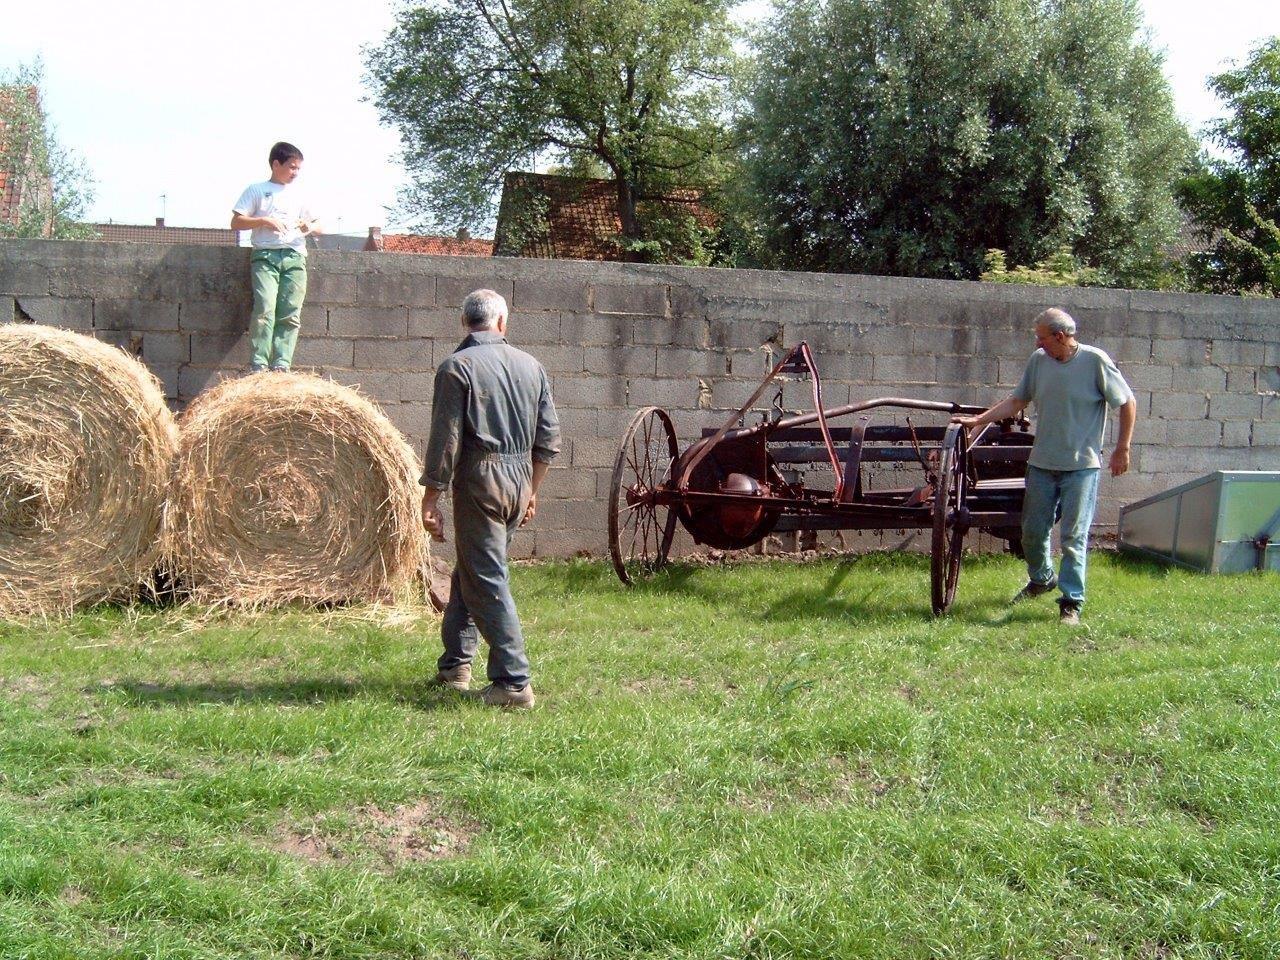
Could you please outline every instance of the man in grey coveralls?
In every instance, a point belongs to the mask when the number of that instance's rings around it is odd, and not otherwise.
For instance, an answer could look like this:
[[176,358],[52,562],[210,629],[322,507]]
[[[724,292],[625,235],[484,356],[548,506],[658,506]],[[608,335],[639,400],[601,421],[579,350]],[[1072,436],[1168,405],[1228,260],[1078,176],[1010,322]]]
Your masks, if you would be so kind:
[[437,502],[442,492],[452,486],[457,560],[442,624],[443,653],[438,662],[437,683],[464,691],[468,688],[479,634],[489,643],[487,673],[490,684],[481,694],[485,704],[529,708],[535,703],[521,627],[509,585],[507,551],[515,530],[535,517],[537,491],[560,445],[559,426],[547,375],[538,360],[506,343],[507,305],[501,294],[483,288],[466,296],[461,322],[468,335],[435,372],[431,430],[426,455],[422,517],[427,531],[440,538],[444,521]]

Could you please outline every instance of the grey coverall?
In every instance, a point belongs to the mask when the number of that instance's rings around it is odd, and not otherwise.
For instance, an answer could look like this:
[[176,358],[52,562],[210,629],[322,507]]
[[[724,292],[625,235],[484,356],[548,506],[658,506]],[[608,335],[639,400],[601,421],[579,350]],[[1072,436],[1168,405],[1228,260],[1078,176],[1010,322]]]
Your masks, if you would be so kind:
[[422,484],[442,491],[452,485],[453,514],[457,560],[442,624],[443,653],[437,664],[444,671],[472,661],[478,644],[477,629],[489,645],[487,676],[492,683],[520,689],[529,681],[529,667],[520,623],[509,587],[508,547],[531,499],[532,461],[550,463],[560,448],[559,425],[546,372],[535,358],[511,346],[494,330],[472,332],[436,370],[430,435]]

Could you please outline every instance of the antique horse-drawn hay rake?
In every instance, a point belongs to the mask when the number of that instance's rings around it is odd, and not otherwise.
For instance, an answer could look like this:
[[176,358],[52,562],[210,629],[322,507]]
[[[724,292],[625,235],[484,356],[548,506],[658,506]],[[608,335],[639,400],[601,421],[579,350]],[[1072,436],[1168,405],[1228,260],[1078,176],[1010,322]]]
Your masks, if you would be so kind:
[[[611,558],[619,577],[628,584],[666,565],[678,520],[699,544],[722,550],[746,549],[776,531],[930,529],[933,614],[944,614],[955,598],[965,534],[981,528],[1004,540],[1018,554],[1026,462],[1033,439],[1025,419],[989,425],[969,438],[961,425],[915,426],[907,414],[904,425],[871,425],[868,411],[930,412],[948,415],[980,413],[983,408],[945,402],[886,397],[829,409],[823,408],[821,380],[808,345],[802,341],[777,364],[743,406],[718,429],[708,430],[681,453],[670,416],[660,407],[639,409],[623,437],[613,470],[608,520]],[[780,390],[774,411],[752,426],[744,420],[770,384],[785,377],[811,380],[814,411],[783,417]],[[911,487],[872,489],[871,464],[912,464],[923,467],[923,483]],[[832,489],[808,488],[805,475],[829,465]],[[832,427],[830,420],[863,413],[853,427]]]

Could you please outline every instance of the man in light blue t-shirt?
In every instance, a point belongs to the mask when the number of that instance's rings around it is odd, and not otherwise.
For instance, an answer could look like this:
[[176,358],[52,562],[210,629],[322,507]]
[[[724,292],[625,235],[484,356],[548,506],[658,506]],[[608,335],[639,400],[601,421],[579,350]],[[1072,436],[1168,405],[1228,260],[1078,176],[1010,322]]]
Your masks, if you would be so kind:
[[[1131,440],[1136,417],[1135,396],[1112,360],[1104,351],[1077,342],[1075,321],[1064,310],[1053,308],[1040,313],[1035,322],[1037,348],[1012,394],[980,415],[952,418],[969,429],[1019,415],[1030,403],[1036,406],[1036,435],[1028,463],[1022,519],[1022,543],[1030,579],[1014,599],[1018,601],[1061,589],[1060,618],[1064,623],[1078,623],[1085,596],[1087,538],[1095,508],[1101,462],[1101,449],[1108,408],[1119,409],[1119,434],[1108,464],[1112,476],[1122,475],[1129,469]],[[1062,557],[1060,576],[1054,577],[1050,543],[1051,529],[1060,512]]]

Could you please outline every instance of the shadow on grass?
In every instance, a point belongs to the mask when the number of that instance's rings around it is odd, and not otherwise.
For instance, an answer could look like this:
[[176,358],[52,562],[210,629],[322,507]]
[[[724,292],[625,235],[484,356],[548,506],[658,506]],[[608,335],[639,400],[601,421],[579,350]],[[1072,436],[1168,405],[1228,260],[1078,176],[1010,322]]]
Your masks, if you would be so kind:
[[[748,577],[767,568],[760,561],[733,562],[674,563],[653,577],[627,588],[643,595],[684,597],[716,609],[728,609],[740,614],[750,610],[755,617],[777,623],[823,620],[841,624],[881,625],[909,620],[934,621],[931,610],[929,561],[927,555],[904,553],[871,553],[841,556],[822,555],[809,558],[774,561],[803,572],[813,585],[779,595],[767,585],[751,585],[749,595],[744,595],[742,582],[725,585],[718,577]],[[1004,598],[973,604],[963,602],[963,575],[959,603],[944,619],[985,626],[1004,621],[1008,608]],[[900,589],[886,594],[887,574],[904,569],[919,575],[918,591],[904,595]],[[966,556],[964,564],[979,568],[1005,562],[1003,557]]]
[[398,702],[425,711],[453,708],[479,698],[444,688],[431,686],[426,682],[351,681],[342,679],[308,678],[257,683],[220,681],[196,683],[159,683],[131,680],[89,687],[85,692],[100,695],[112,693],[122,695],[129,706],[159,708],[211,704],[321,705],[360,698]]

